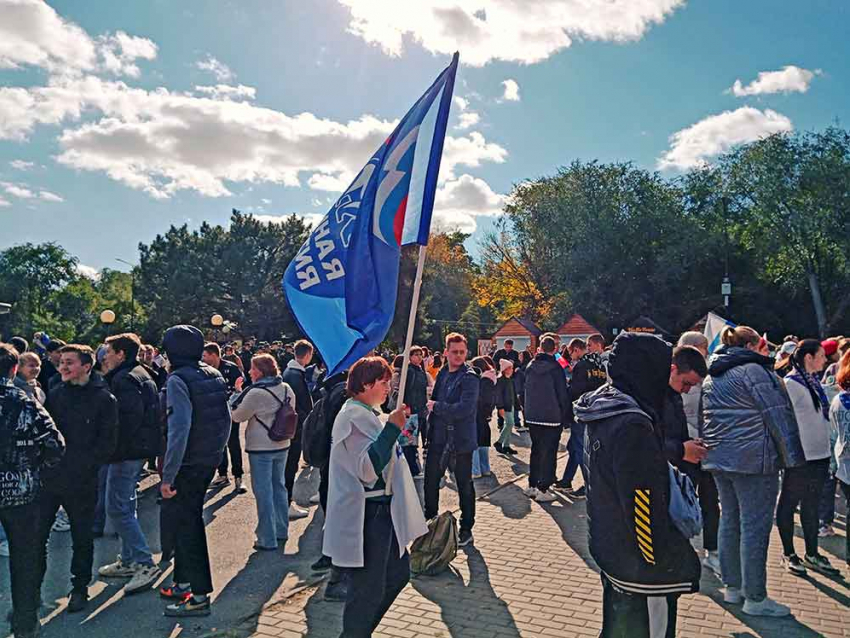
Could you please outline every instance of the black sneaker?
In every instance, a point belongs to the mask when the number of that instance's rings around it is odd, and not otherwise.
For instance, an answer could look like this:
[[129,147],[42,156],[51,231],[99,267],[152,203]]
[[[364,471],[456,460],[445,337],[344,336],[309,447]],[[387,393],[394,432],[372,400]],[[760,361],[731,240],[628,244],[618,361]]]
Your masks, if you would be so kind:
[[332,561],[330,557],[322,555],[320,559],[315,562],[311,565],[311,570],[314,572],[325,572],[330,570],[332,566]]
[[497,443],[494,444],[494,448],[497,453],[503,453],[503,448],[501,444],[497,442]]
[[67,608],[68,613],[77,613],[83,611],[87,606],[89,598],[87,588],[83,589],[75,589],[71,591],[69,601]]
[[570,482],[562,481],[564,480],[560,480],[555,482],[552,486],[552,488],[558,491],[565,492],[572,492],[572,486]]
[[165,616],[176,617],[209,616],[211,612],[211,605],[209,597],[205,597],[201,602],[192,596],[190,596],[185,599],[177,603],[166,606],[164,613]]
[[586,486],[582,486],[574,490],[572,488],[564,493],[570,498],[577,499],[581,499],[586,497]]
[[800,558],[795,554],[783,557],[782,562],[788,571],[796,575],[805,575],[807,572],[806,568]]
[[502,449],[504,449],[504,453],[510,455],[514,455],[518,454],[517,450],[509,446],[506,447]]
[[820,572],[828,574],[838,574],[839,570],[833,566],[827,558],[819,554],[812,555],[814,556],[805,555],[803,561],[806,566]]
[[347,598],[347,583],[344,579],[336,582],[328,582],[325,589],[324,598],[325,601],[334,602],[345,602]]
[[470,544],[474,541],[472,533],[470,530],[460,530],[458,537],[458,547],[463,547]]

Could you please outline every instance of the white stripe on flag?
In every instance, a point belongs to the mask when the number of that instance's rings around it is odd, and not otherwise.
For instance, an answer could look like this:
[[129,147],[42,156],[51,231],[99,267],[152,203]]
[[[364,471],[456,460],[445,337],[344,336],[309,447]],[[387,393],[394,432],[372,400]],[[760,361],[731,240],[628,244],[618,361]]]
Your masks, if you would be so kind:
[[436,122],[442,99],[443,87],[433,101],[427,113],[421,122],[415,149],[407,204],[401,239],[401,245],[406,245],[417,242],[419,234],[422,216],[422,199],[425,192],[425,185],[435,133]]

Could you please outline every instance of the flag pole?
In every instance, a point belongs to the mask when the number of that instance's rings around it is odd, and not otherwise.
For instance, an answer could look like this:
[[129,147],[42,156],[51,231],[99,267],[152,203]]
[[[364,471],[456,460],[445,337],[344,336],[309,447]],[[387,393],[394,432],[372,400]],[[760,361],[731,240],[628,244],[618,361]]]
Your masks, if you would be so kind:
[[418,259],[417,268],[414,282],[413,293],[403,354],[403,362],[399,382],[397,407],[402,407],[406,385],[407,374],[409,367],[410,350],[412,346],[413,336],[420,294],[422,277],[427,249],[427,245],[420,245]]

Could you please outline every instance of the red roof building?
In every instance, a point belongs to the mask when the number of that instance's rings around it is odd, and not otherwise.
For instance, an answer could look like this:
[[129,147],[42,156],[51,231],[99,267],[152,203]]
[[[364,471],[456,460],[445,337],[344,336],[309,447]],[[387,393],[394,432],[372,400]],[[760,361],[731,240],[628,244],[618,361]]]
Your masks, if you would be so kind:
[[580,314],[574,314],[557,329],[556,333],[560,336],[562,344],[568,344],[569,340],[575,338],[586,339],[592,334],[601,333],[598,329],[585,320]]
[[508,339],[514,340],[514,349],[520,351],[530,348],[532,352],[535,351],[538,345],[538,338],[543,332],[531,319],[512,317],[495,332],[493,339],[497,350],[504,347],[504,342]]

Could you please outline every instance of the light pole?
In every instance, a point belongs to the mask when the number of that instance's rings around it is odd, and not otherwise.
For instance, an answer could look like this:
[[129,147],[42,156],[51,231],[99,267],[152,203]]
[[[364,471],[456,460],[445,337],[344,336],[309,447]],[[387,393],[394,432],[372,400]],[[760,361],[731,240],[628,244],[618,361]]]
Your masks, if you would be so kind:
[[111,309],[107,309],[102,311],[100,315],[100,320],[103,324],[107,326],[107,336],[109,335],[111,330],[111,326],[114,322],[116,318],[115,314]]
[[135,275],[134,271],[135,267],[132,263],[120,258],[114,258],[118,261],[131,267],[130,273],[131,275],[131,324],[130,326],[131,332],[135,332]]
[[220,330],[224,323],[223,317],[219,314],[214,314],[210,319],[210,323],[213,327],[214,331],[214,337],[217,344],[220,340]]

